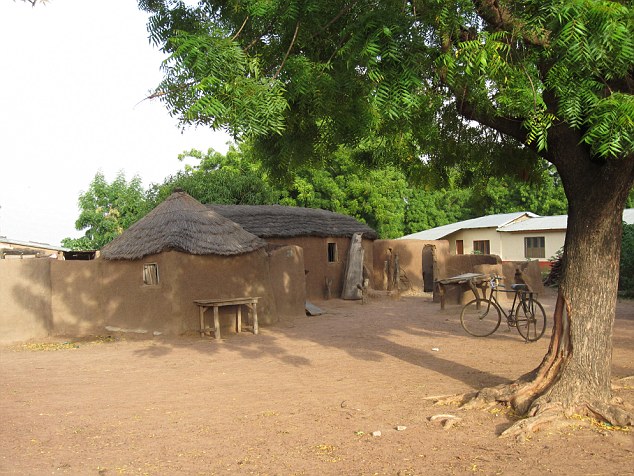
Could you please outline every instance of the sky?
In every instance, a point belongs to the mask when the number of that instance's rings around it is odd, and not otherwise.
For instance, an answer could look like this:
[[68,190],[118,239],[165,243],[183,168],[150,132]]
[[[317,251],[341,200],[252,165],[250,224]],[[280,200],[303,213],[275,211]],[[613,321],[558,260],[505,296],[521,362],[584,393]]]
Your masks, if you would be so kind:
[[152,183],[159,183],[185,166],[176,156],[188,149],[227,151],[230,137],[224,133],[202,128],[189,128],[183,131],[158,100],[144,100],[161,79],[160,63],[165,58],[148,40],[146,25],[147,15],[139,10],[136,0],[50,0],[47,4],[33,7],[22,1],[0,0],[0,36],[2,44],[0,74],[0,235],[14,240],[40,242],[59,246],[62,238],[83,236],[73,225],[79,216],[78,197],[88,187],[97,172],[102,172],[110,183],[121,170],[128,180],[138,174],[146,188]]

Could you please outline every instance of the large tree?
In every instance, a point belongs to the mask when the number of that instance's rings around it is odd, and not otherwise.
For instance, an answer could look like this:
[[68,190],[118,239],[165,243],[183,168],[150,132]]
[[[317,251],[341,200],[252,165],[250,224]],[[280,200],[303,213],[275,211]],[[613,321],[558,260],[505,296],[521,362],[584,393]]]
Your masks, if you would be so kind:
[[156,93],[183,122],[229,128],[238,137],[251,135],[285,170],[300,160],[318,160],[340,143],[359,143],[366,137],[383,138],[386,146],[408,142],[398,162],[414,169],[433,162],[467,160],[474,149],[505,147],[509,152],[501,166],[528,176],[540,156],[556,167],[568,199],[568,229],[564,253],[564,270],[555,311],[552,337],[548,353],[539,367],[513,385],[480,394],[511,403],[519,412],[533,415],[513,429],[521,431],[550,418],[550,412],[591,414],[616,424],[632,424],[632,417],[611,402],[611,352],[617,290],[622,210],[634,180],[634,13],[631,2],[594,0],[383,0],[203,0],[194,8],[176,0],[139,0],[140,7],[152,13],[149,23],[150,37],[170,55],[165,64],[165,78]]

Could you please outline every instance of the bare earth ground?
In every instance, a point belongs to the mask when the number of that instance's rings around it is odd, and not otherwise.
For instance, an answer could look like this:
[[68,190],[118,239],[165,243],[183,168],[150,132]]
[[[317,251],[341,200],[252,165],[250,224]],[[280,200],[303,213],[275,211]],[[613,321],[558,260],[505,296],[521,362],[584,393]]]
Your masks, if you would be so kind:
[[[634,432],[593,425],[538,432],[526,443],[497,437],[515,420],[503,407],[488,411],[434,405],[433,397],[464,392],[509,381],[537,366],[546,351],[549,334],[535,344],[525,344],[514,330],[479,339],[467,336],[460,326],[458,305],[443,311],[426,297],[408,297],[397,300],[372,300],[368,305],[337,300],[314,303],[328,311],[324,316],[299,318],[293,327],[276,326],[261,329],[261,334],[228,335],[221,342],[195,337],[145,339],[129,335],[18,345],[0,348],[0,474],[206,474],[332,475],[509,474],[634,474]],[[614,377],[634,376],[634,302],[619,302],[614,344]],[[429,417],[446,412],[462,419],[448,429]],[[634,382],[615,392],[629,405],[634,405]],[[549,317],[554,305],[553,297],[543,299]]]

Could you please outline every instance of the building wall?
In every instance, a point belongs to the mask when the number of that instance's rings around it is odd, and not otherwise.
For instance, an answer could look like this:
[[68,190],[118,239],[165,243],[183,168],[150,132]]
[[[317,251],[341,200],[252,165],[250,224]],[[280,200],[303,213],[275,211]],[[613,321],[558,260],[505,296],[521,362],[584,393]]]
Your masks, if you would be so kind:
[[543,267],[548,265],[548,259],[556,254],[557,251],[563,246],[565,238],[565,230],[558,231],[514,232],[499,232],[494,228],[488,228],[484,229],[461,230],[446,237],[450,244],[450,250],[453,255],[457,254],[456,249],[456,240],[463,240],[464,250],[464,255],[473,254],[473,241],[478,240],[489,240],[490,244],[490,253],[499,256],[504,261],[521,261],[526,260],[524,248],[524,238],[529,237],[545,237],[545,257],[538,260]]
[[545,257],[537,260],[541,262],[548,262],[548,259],[555,255],[564,244],[566,233],[564,229],[559,231],[526,232],[520,233],[512,232],[506,232],[498,233],[500,236],[501,245],[503,252],[501,256],[504,261],[517,261],[526,260],[524,248],[524,238],[529,237],[545,237]]
[[451,254],[457,254],[456,247],[456,240],[463,240],[464,249],[463,250],[463,254],[468,255],[474,252],[473,242],[481,240],[489,240],[490,244],[490,254],[494,254],[500,256],[502,252],[499,234],[495,228],[479,228],[481,229],[464,230],[460,230],[444,238],[449,241]]
[[[109,261],[100,259],[92,261],[20,260],[0,261],[0,294],[3,310],[0,316],[0,342],[6,343],[54,335],[88,335],[109,333],[108,327],[129,331],[143,330],[150,335],[154,332],[175,335],[198,332],[199,326],[198,308],[193,301],[197,299],[252,297],[261,297],[258,307],[259,324],[266,325],[304,315],[305,285],[303,280],[304,266],[301,250],[294,247],[284,247],[267,253],[263,250],[235,257],[197,256],[171,251],[132,261]],[[143,284],[143,265],[147,263],[156,263],[159,270],[159,284],[154,287]],[[221,309],[221,324],[225,333],[231,329],[234,321],[229,314],[235,312],[234,307]],[[210,309],[207,313],[208,323],[211,318]]]
[[[326,295],[326,279],[331,280],[331,298],[339,298],[342,294],[345,269],[351,240],[346,237],[291,237],[289,238],[278,238],[266,239],[271,243],[275,244],[294,245],[303,248],[304,264],[305,268],[306,296],[310,299],[324,299]],[[362,245],[364,252],[364,265],[369,271],[373,268],[373,248],[372,241],[364,239]],[[328,243],[336,243],[337,251],[337,258],[335,262],[328,262]]]
[[55,260],[41,259],[32,259],[30,260],[0,260],[0,343],[4,343],[36,338],[46,337],[53,327],[53,320],[51,302],[51,281],[50,264]]
[[281,246],[270,250],[270,268],[269,272],[272,292],[275,297],[277,315],[280,322],[292,322],[297,316],[305,315],[306,283],[304,268],[303,248],[296,246]]
[[375,240],[373,246],[373,278],[374,288],[380,290],[387,290],[387,277],[385,273],[385,261],[390,259],[390,255],[398,255],[401,271],[406,277],[412,292],[422,292],[424,288],[423,263],[423,251],[427,245],[433,247],[434,273],[432,280],[442,279],[445,275],[446,261],[449,255],[449,242],[445,240],[432,240],[400,239],[398,240]]
[[0,259],[17,259],[40,258],[47,258],[64,259],[63,248],[40,243],[9,240],[4,237],[0,237]]

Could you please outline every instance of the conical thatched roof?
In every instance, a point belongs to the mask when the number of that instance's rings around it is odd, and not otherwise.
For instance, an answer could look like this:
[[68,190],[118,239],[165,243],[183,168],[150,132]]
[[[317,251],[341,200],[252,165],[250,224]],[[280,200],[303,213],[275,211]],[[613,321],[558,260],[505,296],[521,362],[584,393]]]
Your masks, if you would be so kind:
[[272,238],[306,236],[329,237],[350,237],[357,232],[361,232],[366,239],[377,239],[377,233],[370,227],[349,216],[319,209],[273,205],[214,205],[208,205],[208,207],[223,216],[239,224],[248,231],[262,238]]
[[175,250],[196,255],[237,255],[260,249],[266,245],[265,241],[250,233],[234,222],[214,212],[184,192],[177,191],[143,218],[126,230],[118,237],[101,250],[101,256],[106,259],[121,259],[132,260],[169,250]]

